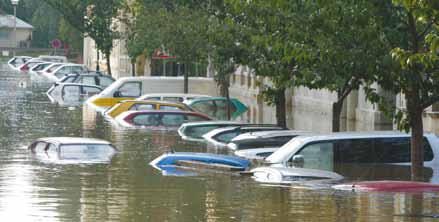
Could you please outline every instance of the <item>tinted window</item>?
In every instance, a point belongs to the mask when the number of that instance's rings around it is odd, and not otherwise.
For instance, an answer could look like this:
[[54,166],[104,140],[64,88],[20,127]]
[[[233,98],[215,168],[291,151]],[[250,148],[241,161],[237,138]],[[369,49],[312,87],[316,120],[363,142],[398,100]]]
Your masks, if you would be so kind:
[[109,145],[99,144],[79,144],[77,145],[62,145],[60,148],[60,157],[64,159],[96,159],[105,158],[109,155],[113,154],[114,153],[114,149]]
[[103,87],[104,88],[108,87],[110,85],[114,82],[114,80],[108,77],[102,76],[100,76],[98,77],[99,81],[99,85]]
[[163,97],[163,100],[167,101],[176,102],[182,102],[183,100],[183,98],[179,97]]
[[139,97],[141,94],[141,83],[139,82],[128,82],[126,83],[125,83],[119,88],[120,96],[121,97]]
[[136,104],[132,106],[129,110],[155,110],[155,105],[151,104]]
[[144,98],[144,100],[161,100],[161,98],[159,97],[148,97]]
[[214,129],[216,129],[220,126],[212,125],[214,126],[210,125],[212,126],[204,126],[200,127],[198,126],[190,127],[187,129],[185,134],[191,137],[196,138],[202,138],[202,134],[203,135],[208,132]]
[[160,110],[172,110],[170,111],[180,110],[180,108],[175,106],[161,105],[160,106]]
[[159,126],[161,121],[160,120],[160,115],[158,114],[139,114],[141,115],[136,115],[132,120],[135,125],[150,126]]
[[[389,138],[377,139],[375,145],[375,154],[378,161],[376,162],[385,163],[390,163],[411,162],[411,151],[410,138],[406,138]],[[424,161],[431,161],[433,158],[433,153],[431,147],[426,138],[425,137],[423,142],[424,146]]]
[[162,118],[162,124],[165,126],[179,126],[185,122],[185,119],[183,115],[177,114],[164,114]]

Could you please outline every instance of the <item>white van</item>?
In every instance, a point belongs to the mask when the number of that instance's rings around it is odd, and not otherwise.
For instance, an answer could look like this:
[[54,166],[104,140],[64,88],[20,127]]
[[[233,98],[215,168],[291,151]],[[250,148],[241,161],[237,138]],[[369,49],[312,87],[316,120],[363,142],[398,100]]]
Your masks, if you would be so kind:
[[[142,95],[149,93],[183,93],[184,89],[184,81],[183,77],[125,77],[117,80],[100,93],[88,99],[87,104],[94,106],[99,109],[104,109],[114,105],[118,102],[124,100],[131,100],[139,97]],[[191,93],[212,95],[213,96],[217,96],[219,91],[213,78],[195,77],[189,77],[189,92]]]
[[[315,135],[313,136],[297,136],[265,159],[265,162],[272,166],[289,167],[299,167],[323,170],[334,171],[344,176],[351,177],[360,177],[364,178],[367,172],[374,172],[370,179],[389,179],[398,177],[398,179],[408,179],[403,176],[410,175],[410,166],[411,154],[410,143],[411,135],[405,133],[390,131],[376,131],[372,132],[347,132]],[[439,139],[433,134],[424,134],[424,163],[426,176],[435,180],[439,180]],[[382,177],[377,176],[379,173]]]

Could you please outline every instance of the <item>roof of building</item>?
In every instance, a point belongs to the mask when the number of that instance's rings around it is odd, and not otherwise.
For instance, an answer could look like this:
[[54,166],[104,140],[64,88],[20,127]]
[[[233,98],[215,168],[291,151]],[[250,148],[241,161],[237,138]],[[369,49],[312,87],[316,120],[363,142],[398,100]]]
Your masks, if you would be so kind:
[[[11,15],[0,14],[0,28],[13,28],[14,26],[14,17],[15,16]],[[17,29],[33,29],[33,26],[25,22],[17,17],[16,21],[16,25]]]

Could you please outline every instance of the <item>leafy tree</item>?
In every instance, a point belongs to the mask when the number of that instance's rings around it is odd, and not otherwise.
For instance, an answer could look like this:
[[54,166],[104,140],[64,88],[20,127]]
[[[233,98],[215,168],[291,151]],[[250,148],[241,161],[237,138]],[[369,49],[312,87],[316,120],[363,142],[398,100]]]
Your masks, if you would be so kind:
[[402,93],[405,97],[407,110],[398,110],[396,114],[396,119],[399,129],[411,130],[411,150],[412,172],[412,179],[417,180],[422,179],[422,174],[424,156],[423,139],[423,128],[422,113],[426,108],[439,101],[439,54],[439,1],[432,1],[393,0],[395,7],[392,16],[399,19],[397,23],[389,27],[390,30],[394,30],[402,35],[398,38],[393,39],[394,48],[390,51],[392,64],[388,73],[377,75],[378,83],[384,88],[392,91],[396,93]]
[[71,0],[67,1],[53,0],[43,0],[49,5],[60,12],[69,24],[80,32],[92,38],[95,42],[98,50],[103,52],[107,61],[107,70],[110,75],[111,73],[110,60],[110,56],[113,45],[113,41],[119,37],[119,33],[116,31],[117,27],[115,27],[113,20],[118,17],[118,10],[121,9],[123,1],[121,0]]
[[120,33],[116,31],[117,29],[116,24],[113,20],[118,17],[118,11],[122,5],[122,0],[90,0],[87,9],[87,13],[85,19],[84,29],[86,34],[94,40],[97,48],[100,51],[105,55],[107,67],[107,71],[111,76],[111,67],[110,58],[111,52],[113,48],[113,41],[119,38]]
[[300,73],[297,83],[312,89],[326,89],[336,94],[337,98],[332,107],[332,131],[336,132],[340,131],[340,118],[344,100],[353,90],[357,90],[363,83],[372,83],[376,74],[386,72],[383,63],[386,53],[390,48],[386,41],[382,41],[383,29],[383,17],[379,14],[386,5],[386,1],[372,1],[368,0],[356,1],[347,1],[328,0],[324,1],[307,1],[305,20],[297,24],[298,29],[293,32],[301,31],[296,50],[293,50],[291,56],[297,60]]
[[[127,42],[129,55],[133,59],[142,54],[146,50],[150,56],[156,49],[163,48],[172,52],[172,54],[177,56],[177,61],[187,65],[193,62],[201,62],[207,58],[207,42],[206,31],[208,27],[208,22],[207,12],[199,9],[205,8],[205,1],[196,1],[174,0],[163,1],[145,0],[136,0],[128,6],[130,14],[133,14],[134,20],[126,19],[129,27],[131,27],[129,36]],[[188,92],[188,78],[189,74],[186,69],[184,74],[185,80],[185,92]]]

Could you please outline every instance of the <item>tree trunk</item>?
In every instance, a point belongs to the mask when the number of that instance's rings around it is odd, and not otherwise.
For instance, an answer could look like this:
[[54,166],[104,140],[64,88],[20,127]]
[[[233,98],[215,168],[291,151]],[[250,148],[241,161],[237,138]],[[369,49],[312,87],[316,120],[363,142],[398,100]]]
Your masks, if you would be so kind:
[[412,112],[409,112],[410,117],[411,133],[411,173],[411,177],[413,181],[423,181],[423,167],[424,157],[423,134],[423,129],[422,114],[423,110],[418,108]]
[[341,114],[343,106],[343,100],[335,102],[334,102],[332,106],[332,132],[340,132],[340,122]]
[[187,70],[185,70],[184,77],[184,93],[187,94],[188,92],[188,85],[189,81],[188,83],[189,78]]
[[110,56],[111,54],[110,53],[106,53],[105,57],[106,55],[107,70],[108,73],[111,77],[112,75],[111,69]]
[[97,57],[96,64],[96,71],[98,71],[99,73],[100,69],[100,64],[99,66],[100,60],[100,54],[98,49],[96,49],[96,54],[97,52],[96,57],[97,55],[96,59]]
[[276,94],[277,94],[275,99],[276,111],[276,115],[277,125],[282,127],[286,127],[286,104],[285,89],[277,89]]

